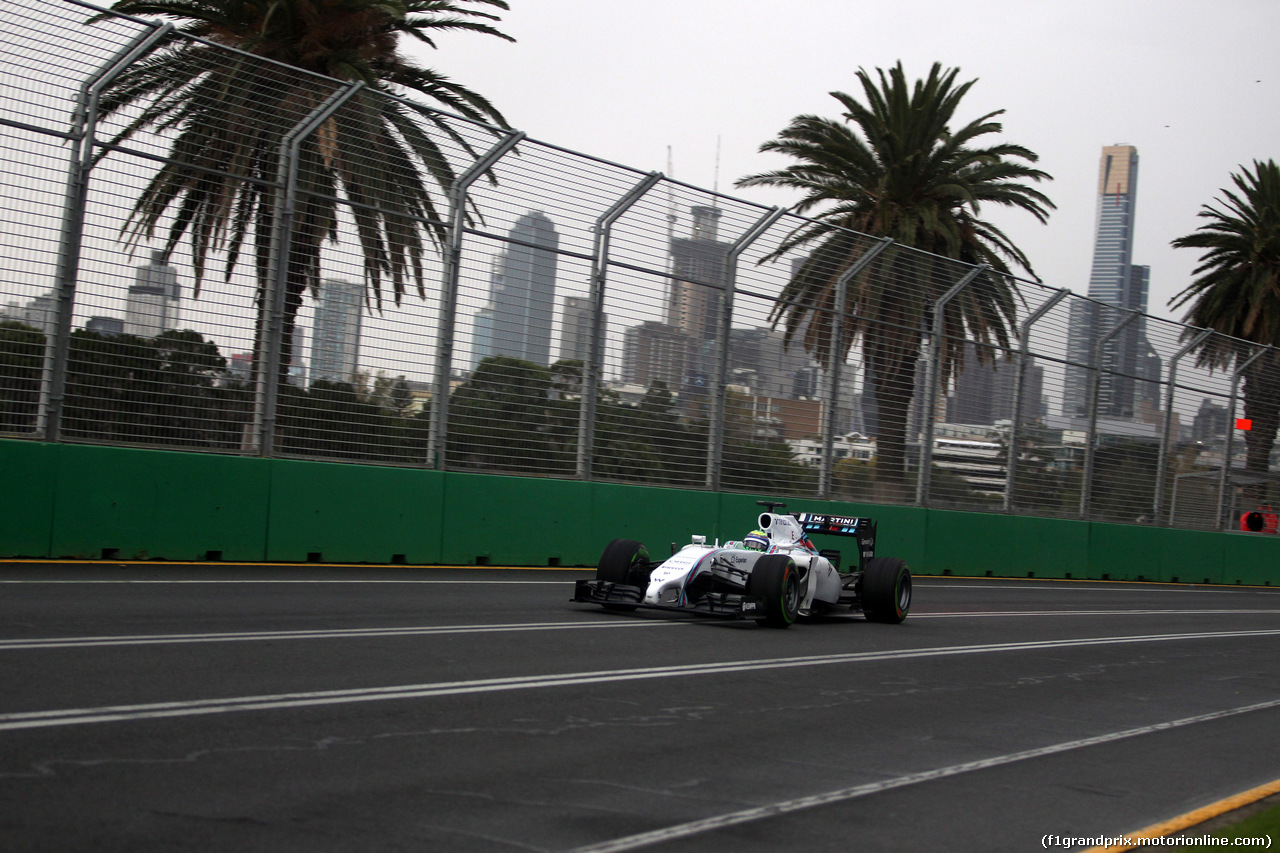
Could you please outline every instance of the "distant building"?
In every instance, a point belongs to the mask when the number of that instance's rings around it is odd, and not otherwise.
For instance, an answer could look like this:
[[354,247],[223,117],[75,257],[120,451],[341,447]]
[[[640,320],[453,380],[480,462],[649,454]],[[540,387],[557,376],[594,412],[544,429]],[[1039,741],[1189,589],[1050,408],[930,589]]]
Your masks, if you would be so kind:
[[730,330],[728,361],[730,383],[747,386],[753,394],[778,398],[814,397],[817,391],[817,372],[810,357],[798,345],[788,349],[783,346],[784,335],[779,331],[763,328],[734,328]]
[[52,335],[54,331],[56,293],[52,291],[24,303],[13,301],[6,303],[0,310],[0,319],[19,323],[38,330],[47,335]]
[[714,341],[718,334],[722,310],[727,256],[730,245],[718,241],[718,221],[723,213],[720,209],[708,206],[694,206],[691,210],[694,219],[689,238],[673,238],[670,247],[673,263],[672,280],[667,309],[667,324],[683,332],[695,341]]
[[93,316],[86,322],[84,327],[86,331],[108,336],[116,336],[124,334],[125,321],[119,317],[101,316]]
[[[1099,342],[1130,312],[1146,313],[1151,268],[1132,264],[1138,169],[1138,150],[1129,144],[1103,147],[1099,175],[1095,246],[1088,291],[1091,302],[1077,301],[1072,307],[1069,319],[1067,360],[1062,414],[1074,418],[1086,417],[1091,376],[1087,367],[1076,365],[1090,365]],[[1104,418],[1131,419],[1138,415],[1141,401],[1158,406],[1158,393],[1152,401],[1153,385],[1137,379],[1159,378],[1161,363],[1146,338],[1145,318],[1140,317],[1103,345],[1100,365],[1098,415]]]
[[491,272],[490,303],[479,313],[473,334],[473,352],[475,365],[487,357],[495,355],[512,357],[544,365],[550,365],[551,333],[557,265],[558,236],[551,220],[546,214],[534,211],[520,217],[508,235],[510,241],[508,249],[496,258]]
[[1208,398],[1204,398],[1192,424],[1192,439],[1199,443],[1208,445],[1223,441],[1228,431],[1228,411],[1226,407],[1215,402]]
[[167,263],[165,252],[153,250],[151,263],[136,268],[134,282],[128,289],[124,333],[146,338],[153,338],[166,331],[176,329],[179,323],[180,289],[177,269]]
[[[1018,370],[1017,360],[1001,353],[986,364],[978,364],[976,345],[971,342],[966,345],[965,365],[955,378],[953,392],[948,400],[946,421],[950,423],[978,425],[994,425],[997,421],[1012,420]],[[1043,392],[1044,370],[1032,359],[1025,370],[1019,421],[1023,423],[1038,420],[1041,416],[1041,404]]]
[[[330,381],[351,382],[357,370],[364,298],[364,284],[338,279],[326,279],[321,282],[314,318],[311,354],[312,382],[326,380]],[[294,352],[301,353],[300,338]]]
[[687,375],[693,350],[692,342],[687,334],[669,325],[652,321],[625,330],[623,343],[622,382],[647,388],[660,381],[668,390],[677,391],[681,388]]
[[[560,347],[560,359],[586,361],[589,355],[592,309],[592,300],[585,297],[568,296],[562,301],[562,319]],[[602,318],[602,328],[607,327],[607,316]]]
[[230,355],[228,362],[228,379],[244,382],[249,382],[252,375],[253,353],[239,353]]
[[306,349],[306,328],[295,326],[292,339],[292,351],[286,380],[295,387],[304,388],[309,385],[307,363],[303,356]]
[[731,398],[731,404],[734,414],[740,409],[750,422],[753,440],[778,441],[794,441],[822,434],[823,424],[824,402],[816,400],[798,400],[755,395],[747,395],[740,398]]

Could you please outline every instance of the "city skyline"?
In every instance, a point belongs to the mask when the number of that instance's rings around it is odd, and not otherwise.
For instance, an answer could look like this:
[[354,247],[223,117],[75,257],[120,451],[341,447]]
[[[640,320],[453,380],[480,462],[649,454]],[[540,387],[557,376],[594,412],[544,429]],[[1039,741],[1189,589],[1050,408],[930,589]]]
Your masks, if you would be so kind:
[[[655,169],[691,185],[724,190],[738,177],[785,166],[784,157],[758,151],[798,114],[839,115],[831,90],[859,93],[855,71],[891,67],[900,60],[911,78],[924,77],[933,62],[960,69],[959,79],[979,81],[963,101],[966,119],[1001,109],[1002,140],[1022,145],[1039,154],[1037,166],[1055,177],[1044,189],[1058,206],[1045,226],[1020,211],[986,211],[1031,260],[1046,284],[1084,292],[1091,262],[1099,144],[1127,140],[1142,147],[1144,209],[1134,246],[1136,257],[1158,272],[1148,303],[1157,316],[1174,317],[1167,300],[1189,283],[1198,254],[1168,244],[1198,227],[1197,211],[1231,185],[1229,174],[1254,160],[1274,157],[1280,115],[1257,107],[1278,97],[1280,61],[1270,38],[1280,24],[1280,4],[1227,0],[1210,15],[1189,0],[1031,4],[992,0],[977,15],[971,6],[934,0],[906,0],[898,4],[833,4],[828,0],[794,0],[787,12],[822,25],[780,33],[774,5],[754,0],[659,0],[643,6],[560,0],[553,4],[515,3],[502,16],[503,27],[517,42],[479,39],[414,52],[417,57],[473,85],[501,107],[512,125],[534,137],[644,171]],[[762,204],[786,207],[799,199],[795,192],[756,188],[735,193]],[[651,72],[620,83],[597,70],[605,63],[630,62]],[[628,44],[615,44],[610,33],[632,33]],[[565,44],[563,32],[585,33]],[[658,61],[647,55],[659,44]]]

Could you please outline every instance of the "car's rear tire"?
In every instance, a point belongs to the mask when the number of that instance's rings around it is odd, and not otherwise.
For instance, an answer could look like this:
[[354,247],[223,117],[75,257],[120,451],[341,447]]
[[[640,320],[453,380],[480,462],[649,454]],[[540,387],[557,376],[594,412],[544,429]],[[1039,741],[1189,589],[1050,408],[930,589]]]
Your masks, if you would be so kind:
[[912,595],[912,579],[907,563],[899,558],[876,557],[868,560],[863,570],[860,597],[864,614],[868,621],[894,624],[902,622],[909,613]]
[[[651,565],[649,555],[645,546],[638,542],[626,539],[614,539],[605,549],[597,565],[596,580],[619,584],[643,588],[647,587]],[[635,605],[617,604],[605,604],[606,609],[622,611],[632,611],[636,609]]]
[[800,600],[800,573],[794,561],[788,555],[777,554],[763,556],[756,563],[747,582],[747,594],[762,599],[765,614],[756,621],[762,625],[778,628],[788,628],[797,618]]

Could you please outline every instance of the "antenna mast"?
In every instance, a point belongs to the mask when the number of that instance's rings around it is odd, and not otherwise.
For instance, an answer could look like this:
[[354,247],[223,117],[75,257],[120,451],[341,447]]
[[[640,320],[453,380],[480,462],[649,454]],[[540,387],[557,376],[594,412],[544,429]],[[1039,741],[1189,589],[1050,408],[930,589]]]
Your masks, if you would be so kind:
[[[673,242],[677,217],[674,200],[672,182],[666,181],[668,209],[668,246]],[[674,179],[674,171],[672,146],[667,145],[667,167],[666,174],[668,178]]]
[[720,165],[721,141],[721,136],[718,135],[716,144],[715,159],[713,186],[713,192],[718,195],[718,188]]

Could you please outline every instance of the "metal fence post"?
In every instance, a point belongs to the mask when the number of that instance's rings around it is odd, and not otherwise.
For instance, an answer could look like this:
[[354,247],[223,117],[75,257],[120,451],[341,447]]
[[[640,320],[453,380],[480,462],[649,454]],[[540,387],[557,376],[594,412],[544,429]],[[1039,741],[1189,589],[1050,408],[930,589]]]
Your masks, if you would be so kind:
[[723,295],[721,302],[722,309],[717,330],[717,347],[716,372],[709,416],[709,440],[706,482],[707,488],[714,491],[720,488],[724,438],[729,352],[729,339],[732,321],[737,262],[747,247],[765,233],[785,213],[782,209],[774,207],[752,225],[727,251],[722,275]]
[[1006,469],[1006,481],[1004,501],[1004,512],[1012,512],[1015,504],[1016,473],[1019,453],[1018,444],[1020,437],[1020,418],[1025,390],[1025,379],[1029,357],[1029,345],[1032,326],[1041,319],[1071,293],[1070,289],[1064,288],[1059,290],[1024,321],[1019,332],[1019,353],[1012,405],[1010,429],[1008,440],[1008,459]]
[[249,452],[255,455],[269,456],[273,453],[278,406],[289,262],[296,203],[299,162],[303,141],[318,130],[339,109],[366,85],[358,80],[335,92],[283,135],[279,144],[275,193],[276,201],[267,276],[260,306],[261,327],[256,348],[257,353],[254,416]]
[[150,51],[174,30],[173,24],[153,24],[153,29],[140,33],[111,57],[83,82],[79,91],[69,136],[73,141],[63,206],[63,214],[55,274],[57,297],[54,310],[53,334],[46,342],[41,375],[40,396],[37,411],[37,435],[47,441],[58,441],[60,436],[70,346],[71,324],[77,282],[88,194],[89,177],[93,166],[94,144],[99,104],[103,90],[132,64]]
[[1172,435],[1173,412],[1172,408],[1176,389],[1176,377],[1178,362],[1187,354],[1193,350],[1215,332],[1210,329],[1204,329],[1176,353],[1171,360],[1169,367],[1168,385],[1166,390],[1164,418],[1158,459],[1154,494],[1152,519],[1157,526],[1163,526],[1161,519],[1165,488],[1164,482],[1168,466],[1167,457],[1170,449],[1173,445]]
[[837,278],[834,304],[833,339],[826,373],[829,385],[828,396],[825,402],[823,425],[823,448],[819,478],[819,497],[830,498],[834,490],[834,439],[838,421],[839,398],[843,364],[845,360],[845,315],[847,311],[847,292],[849,283],[878,256],[895,242],[888,236],[881,238],[871,246]]
[[460,281],[461,258],[467,193],[471,185],[525,138],[525,132],[513,132],[502,138],[455,180],[450,195],[449,244],[445,251],[440,313],[437,340],[437,357],[432,398],[433,409],[430,423],[427,456],[432,468],[443,469],[447,462],[447,433],[450,386],[456,318],[457,297]]
[[1088,422],[1086,432],[1085,457],[1082,478],[1079,515],[1082,519],[1087,520],[1092,496],[1092,484],[1096,453],[1098,409],[1100,404],[1101,362],[1104,346],[1130,324],[1141,316],[1140,312],[1132,311],[1097,342],[1091,354],[1091,362],[1088,368],[1091,376],[1087,404]]
[[933,319],[930,346],[930,356],[926,363],[924,410],[922,414],[923,430],[917,480],[917,506],[927,507],[931,481],[931,470],[935,427],[934,418],[941,375],[943,349],[942,342],[945,308],[958,294],[980,275],[991,270],[989,266],[981,265],[972,269],[936,301],[933,307]]
[[593,465],[595,424],[598,401],[598,388],[603,371],[603,319],[609,248],[612,226],[625,212],[642,198],[664,176],[659,172],[650,172],[628,192],[597,218],[594,228],[593,254],[590,287],[591,311],[587,358],[583,371],[583,385],[579,418],[576,465],[577,476],[585,481],[590,479]]
[[1236,368],[1231,377],[1231,397],[1226,408],[1226,437],[1222,443],[1222,466],[1217,476],[1217,518],[1212,529],[1221,530],[1226,518],[1226,485],[1231,468],[1231,455],[1234,451],[1235,435],[1235,405],[1240,393],[1240,379],[1244,378],[1244,373],[1260,358],[1276,347],[1261,347]]

